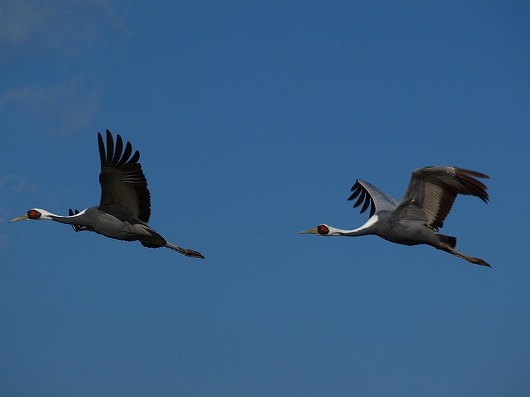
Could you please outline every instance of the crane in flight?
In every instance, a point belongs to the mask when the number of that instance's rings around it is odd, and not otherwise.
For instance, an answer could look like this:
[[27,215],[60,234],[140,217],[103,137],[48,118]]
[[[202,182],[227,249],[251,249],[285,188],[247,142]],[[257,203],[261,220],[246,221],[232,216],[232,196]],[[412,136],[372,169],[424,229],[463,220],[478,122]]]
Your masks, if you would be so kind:
[[426,244],[466,260],[474,264],[491,267],[487,262],[482,259],[469,256],[455,250],[457,240],[456,237],[440,234],[439,229],[443,227],[443,223],[449,213],[458,194],[475,196],[487,203],[489,199],[486,186],[476,178],[489,178],[488,176],[478,172],[447,166],[436,166],[419,168],[413,171],[407,190],[399,203],[393,198],[368,182],[358,179],[351,189],[352,193],[348,200],[356,200],[354,207],[361,206],[361,214],[370,207],[370,216],[367,222],[358,228],[351,230],[343,230],[324,224],[319,225],[312,229],[299,232],[303,234],[314,234],[322,236],[353,236],[375,235],[394,243],[406,245]]
[[36,208],[31,209],[24,214],[10,221],[14,222],[24,220],[50,220],[71,225],[75,231],[92,231],[110,238],[127,241],[139,241],[143,246],[151,248],[167,247],[186,256],[204,259],[202,254],[194,250],[182,248],[166,241],[163,237],[148,225],[151,210],[150,195],[146,179],[139,162],[140,154],[137,149],[132,155],[132,143],[127,142],[124,149],[122,137],[118,133],[115,145],[111,132],[106,129],[106,149],[101,133],[98,133],[98,142],[101,165],[99,180],[101,187],[101,197],[99,205],[81,211],[69,209],[69,216],[61,216],[42,209]]

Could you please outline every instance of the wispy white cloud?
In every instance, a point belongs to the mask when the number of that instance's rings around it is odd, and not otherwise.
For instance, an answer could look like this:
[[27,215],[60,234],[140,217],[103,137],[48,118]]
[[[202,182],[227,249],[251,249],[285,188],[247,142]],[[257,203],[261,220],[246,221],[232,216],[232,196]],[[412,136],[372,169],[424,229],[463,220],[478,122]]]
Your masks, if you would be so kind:
[[0,61],[8,70],[13,63],[5,62],[9,57],[20,58],[25,62],[32,61],[28,56],[36,56],[36,61],[41,62],[43,53],[49,58],[57,57],[61,64],[64,59],[69,59],[75,67],[77,75],[66,77],[60,77],[56,74],[44,72],[38,75],[20,74],[17,85],[9,87],[4,84],[0,96],[0,110],[8,110],[13,106],[20,106],[42,124],[54,125],[54,129],[61,133],[75,133],[89,126],[99,108],[103,92],[103,84],[98,81],[99,70],[92,68],[93,62],[84,62],[95,54],[100,57],[110,53],[115,54],[121,45],[125,43],[130,34],[124,26],[121,15],[116,11],[115,4],[108,0],[2,0],[0,4],[0,51],[4,56]]
[[55,125],[60,133],[75,133],[88,126],[98,110],[102,95],[102,85],[97,79],[98,72],[89,70],[83,60],[97,51],[101,56],[101,49],[105,46],[107,51],[114,53],[119,46],[127,41],[129,34],[112,2],[105,0],[5,0],[0,2],[0,52],[4,54],[4,62],[10,57],[26,57],[30,54],[35,54],[41,60],[43,52],[50,56],[66,57],[79,62],[77,69],[82,71],[80,74],[60,80],[50,74],[43,80],[34,81],[34,75],[28,76],[25,84],[19,82],[17,86],[5,87],[0,96],[0,106],[4,111],[13,106],[20,106],[36,119],[50,125]]
[[5,175],[0,177],[0,198],[6,194],[18,194],[33,190],[35,189],[30,185],[25,177],[14,175]]
[[69,50],[76,48],[80,51],[85,51],[87,46],[102,42],[102,38],[108,38],[107,32],[112,31],[120,33],[119,38],[126,39],[129,34],[123,24],[120,16],[114,9],[109,1],[103,0],[61,0],[43,1],[21,0],[5,0],[0,3],[0,43],[11,48],[24,48],[28,46],[56,49]]
[[80,75],[59,84],[50,86],[31,84],[24,87],[11,89],[4,93],[0,99],[0,107],[19,105],[28,109],[34,116],[50,118],[58,125],[63,133],[74,133],[88,126],[98,109],[101,95],[101,89],[99,84],[86,76]]
[[29,39],[29,37],[45,28],[48,23],[49,16],[44,7],[39,7],[27,1],[15,0],[4,2],[0,7],[0,40],[15,46]]

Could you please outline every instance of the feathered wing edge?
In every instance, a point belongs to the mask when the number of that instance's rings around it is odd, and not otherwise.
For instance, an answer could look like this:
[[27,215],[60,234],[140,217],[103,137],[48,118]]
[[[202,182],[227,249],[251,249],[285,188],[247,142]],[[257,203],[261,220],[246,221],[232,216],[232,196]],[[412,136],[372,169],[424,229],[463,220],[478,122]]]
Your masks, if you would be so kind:
[[413,171],[408,187],[396,211],[401,213],[403,217],[415,220],[423,220],[436,231],[443,226],[444,221],[451,210],[455,200],[458,194],[475,196],[487,203],[489,198],[486,186],[476,178],[490,178],[486,175],[475,171],[445,166],[419,168]]
[[150,216],[150,193],[147,187],[147,181],[139,162],[140,154],[137,149],[132,155],[132,146],[130,142],[127,142],[123,151],[123,140],[118,133],[115,146],[111,131],[106,130],[106,139],[107,143],[106,148],[101,133],[98,133],[98,144],[100,156],[101,168],[101,172],[99,178],[101,186],[101,193],[100,208],[110,211],[126,212],[143,222],[147,224]]
[[363,204],[360,213],[365,212],[370,206],[370,213],[369,217],[372,217],[376,211],[385,210],[393,210],[397,205],[397,201],[383,191],[369,183],[365,181],[358,179],[351,189],[352,193],[348,199],[349,201],[357,199],[357,200],[353,206],[355,208]]

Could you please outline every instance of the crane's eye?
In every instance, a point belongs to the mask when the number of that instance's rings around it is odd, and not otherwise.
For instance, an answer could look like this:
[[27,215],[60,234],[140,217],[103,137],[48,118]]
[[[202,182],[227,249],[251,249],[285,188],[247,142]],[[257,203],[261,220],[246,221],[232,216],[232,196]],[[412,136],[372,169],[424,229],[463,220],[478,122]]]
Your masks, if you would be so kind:
[[329,230],[327,226],[323,225],[319,225],[318,227],[317,225],[317,232],[321,235],[325,235],[329,234]]
[[32,209],[27,212],[27,215],[29,219],[39,219],[41,217],[41,213],[39,211]]

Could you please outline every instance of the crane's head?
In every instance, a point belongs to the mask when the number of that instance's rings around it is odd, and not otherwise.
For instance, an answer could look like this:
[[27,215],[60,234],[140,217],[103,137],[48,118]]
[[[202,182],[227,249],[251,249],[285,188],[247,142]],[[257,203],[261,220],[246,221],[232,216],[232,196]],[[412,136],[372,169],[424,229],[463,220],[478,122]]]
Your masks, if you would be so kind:
[[316,227],[312,229],[306,230],[299,233],[302,234],[314,234],[318,235],[327,236],[334,235],[333,232],[333,228],[329,226],[324,224],[321,224]]
[[11,220],[10,222],[14,222],[22,220],[52,220],[51,215],[54,215],[53,214],[47,211],[40,209],[34,208],[29,210],[24,214],[18,217]]

